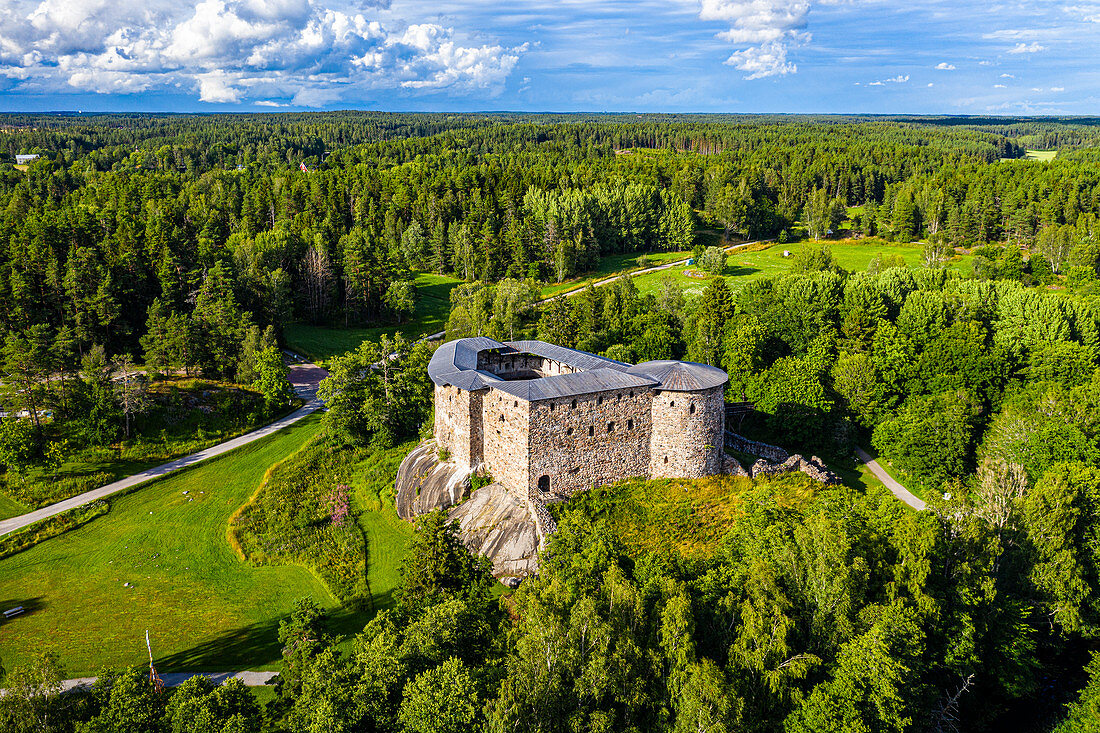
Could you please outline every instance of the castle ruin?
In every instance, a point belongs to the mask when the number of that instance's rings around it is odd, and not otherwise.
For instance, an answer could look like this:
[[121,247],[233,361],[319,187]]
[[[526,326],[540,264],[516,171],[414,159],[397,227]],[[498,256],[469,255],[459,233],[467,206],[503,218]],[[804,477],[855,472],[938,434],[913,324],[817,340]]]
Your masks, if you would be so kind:
[[435,442],[466,472],[484,468],[510,493],[537,504],[563,499],[593,487],[639,476],[696,478],[723,472],[724,389],[729,377],[719,368],[689,362],[653,361],[633,365],[540,341],[500,342],[482,337],[449,341],[435,352],[427,370],[435,386]]

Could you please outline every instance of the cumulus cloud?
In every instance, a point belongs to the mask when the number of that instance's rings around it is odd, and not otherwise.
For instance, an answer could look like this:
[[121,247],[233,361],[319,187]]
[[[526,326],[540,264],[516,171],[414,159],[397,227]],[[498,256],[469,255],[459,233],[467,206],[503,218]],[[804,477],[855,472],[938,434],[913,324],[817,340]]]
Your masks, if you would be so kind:
[[1003,89],[1007,88],[1006,85],[1002,84],[996,84],[995,83],[994,88],[999,89]]
[[388,0],[363,2],[343,9],[321,4],[332,0],[199,0],[182,6],[177,0],[121,2],[114,0],[15,0],[0,8],[0,73],[29,88],[48,89],[62,83],[77,89],[105,93],[134,93],[160,89],[190,89],[205,103],[232,103],[273,97],[304,106],[319,106],[337,101],[350,90],[405,89],[447,90],[453,93],[492,96],[499,93],[526,47],[463,44],[451,28],[431,23],[406,26],[382,22],[379,8],[388,7]]
[[1033,42],[1030,44],[1018,43],[1006,53],[1013,54],[1026,54],[1037,53],[1045,50],[1045,47],[1037,42]]
[[882,80],[869,82],[868,86],[884,86],[887,84],[901,84],[906,83],[910,80],[910,75],[900,75]]
[[725,63],[747,73],[745,79],[756,79],[797,73],[797,65],[788,60],[788,49],[809,42],[812,37],[805,29],[807,17],[813,3],[809,0],[701,0],[700,19],[730,23],[729,30],[719,33],[717,37],[735,46],[745,47],[732,53]]
[[956,70],[956,66],[946,62],[941,62],[935,66],[935,70],[940,70],[951,71]]
[[1002,73],[999,78],[1004,78],[1013,79],[1016,77],[1012,74],[1006,73]]

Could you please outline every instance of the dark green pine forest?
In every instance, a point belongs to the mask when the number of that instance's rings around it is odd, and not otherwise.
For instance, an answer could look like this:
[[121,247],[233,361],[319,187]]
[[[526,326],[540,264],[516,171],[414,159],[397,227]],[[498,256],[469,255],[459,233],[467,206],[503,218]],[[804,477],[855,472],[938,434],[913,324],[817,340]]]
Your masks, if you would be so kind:
[[[47,656],[8,670],[0,729],[24,731],[710,731],[1011,731],[1074,733],[1100,730],[1100,120],[1084,118],[851,117],[385,114],[343,113],[270,115],[0,115],[0,314],[5,412],[0,434],[6,496],[29,507],[77,490],[45,489],[61,448],[88,451],[165,430],[167,414],[196,379],[225,403],[185,431],[239,432],[288,408],[286,372],[277,354],[295,328],[405,330],[416,321],[419,277],[454,279],[445,320],[448,337],[538,338],[628,361],[675,358],[720,365],[731,375],[727,400],[755,403],[741,433],[824,459],[846,483],[826,488],[800,475],[760,481],[725,478],[697,485],[639,481],[595,490],[554,508],[560,527],[542,557],[540,575],[505,593],[438,514],[420,520],[396,595],[356,635],[341,637],[308,600],[278,628],[283,664],[275,699],[258,702],[245,687],[194,682],[160,696],[139,669],[106,674],[88,693],[44,695],[66,661]],[[424,370],[433,345],[390,336],[329,359],[321,464],[340,476],[340,456],[391,448],[431,432],[431,389]],[[624,277],[567,298],[543,299],[562,283],[670,252],[691,253],[706,273],[696,293],[669,275],[650,288]],[[277,533],[297,531],[327,511],[326,473],[268,515],[250,509]],[[353,575],[362,551],[348,552],[350,572],[305,534],[295,549],[320,576],[341,578],[338,598],[352,608],[371,603]],[[873,451],[929,508],[913,512],[883,490],[865,488],[852,455],[857,446]],[[792,249],[781,270],[748,280],[717,246],[759,240],[747,251]],[[643,507],[670,506],[676,492],[698,495],[686,517]],[[841,243],[875,249],[857,268],[837,255]],[[130,391],[117,385],[130,372],[148,375]],[[9,164],[22,153],[40,154],[24,171]],[[1030,160],[1028,150],[1058,150],[1051,161]]]

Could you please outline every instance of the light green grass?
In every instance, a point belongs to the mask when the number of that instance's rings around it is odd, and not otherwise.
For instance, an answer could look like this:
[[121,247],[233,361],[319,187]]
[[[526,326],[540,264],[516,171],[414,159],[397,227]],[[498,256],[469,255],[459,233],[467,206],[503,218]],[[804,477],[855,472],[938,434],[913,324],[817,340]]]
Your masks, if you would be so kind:
[[[815,243],[775,244],[765,249],[747,252],[735,251],[729,255],[724,275],[730,288],[736,290],[755,280],[779,276],[790,271],[792,258],[782,257],[785,250],[795,254],[801,249]],[[919,244],[898,244],[876,239],[844,240],[827,242],[838,264],[849,271],[864,271],[878,253],[886,256],[899,255],[909,267],[919,267],[923,247]],[[673,268],[668,270],[645,274],[635,278],[635,283],[642,294],[659,292],[663,277],[671,276],[684,290],[689,299],[700,295],[710,278],[685,275],[685,268]],[[965,272],[969,270],[971,255],[961,255],[955,257],[948,266]]]
[[2,493],[0,493],[0,519],[5,519],[23,514],[30,510],[26,506]]
[[585,275],[558,283],[549,284],[541,289],[542,298],[546,298],[583,287],[587,283],[603,279],[618,273],[623,273],[641,268],[640,260],[643,258],[648,261],[647,266],[661,265],[667,262],[685,259],[691,256],[691,252],[655,252],[643,253],[634,252],[602,256],[600,260],[600,264],[596,271]]
[[399,332],[408,338],[416,338],[444,330],[450,309],[450,290],[462,281],[452,277],[426,273],[422,273],[416,276],[417,300],[412,318],[404,323],[373,327],[325,327],[302,323],[290,324],[285,329],[284,334],[289,348],[315,361],[321,361],[357,348],[364,340],[378,341],[383,334]]
[[1055,159],[1057,155],[1058,150],[1029,150],[1026,151],[1025,159],[1030,160],[1034,160],[1047,162]]
[[225,538],[228,518],[259,486],[267,469],[304,445],[319,430],[319,417],[313,417],[229,454],[112,500],[111,512],[87,525],[0,562],[0,608],[24,605],[30,612],[0,625],[0,656],[9,668],[39,651],[58,652],[69,676],[92,674],[102,667],[140,664],[145,660],[144,631],[149,629],[159,669],[197,671],[269,668],[278,660],[277,626],[298,597],[309,596],[326,608],[335,609],[335,600],[316,576],[299,567],[250,567],[240,562]]
[[414,532],[412,524],[404,521],[396,513],[394,500],[395,488],[394,480],[400,463],[414,446],[410,443],[384,451],[379,451],[357,465],[351,481],[353,504],[359,512],[358,521],[366,539],[368,571],[368,583],[376,611],[392,606],[394,593],[401,581],[401,570]]

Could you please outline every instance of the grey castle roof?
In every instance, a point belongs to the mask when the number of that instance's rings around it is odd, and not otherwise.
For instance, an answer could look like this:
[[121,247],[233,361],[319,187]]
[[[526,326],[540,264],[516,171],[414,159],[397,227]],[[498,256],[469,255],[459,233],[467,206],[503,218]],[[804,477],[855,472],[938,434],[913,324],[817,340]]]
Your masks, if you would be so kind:
[[[437,386],[449,385],[470,391],[492,387],[526,401],[537,401],[628,388],[653,388],[671,391],[695,391],[721,386],[728,381],[727,373],[714,367],[687,362],[667,361],[650,361],[636,366],[588,353],[536,340],[503,343],[486,337],[474,337],[447,342],[435,352],[428,366],[428,375]],[[506,381],[489,372],[477,369],[479,352],[493,351],[503,354],[530,354],[559,362],[578,370],[577,372],[533,379]]]
[[728,382],[728,374],[719,368],[704,364],[666,360],[660,360],[641,363],[628,369],[629,373],[654,379],[661,384],[659,389],[666,391],[700,391],[724,385]]

